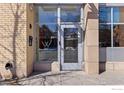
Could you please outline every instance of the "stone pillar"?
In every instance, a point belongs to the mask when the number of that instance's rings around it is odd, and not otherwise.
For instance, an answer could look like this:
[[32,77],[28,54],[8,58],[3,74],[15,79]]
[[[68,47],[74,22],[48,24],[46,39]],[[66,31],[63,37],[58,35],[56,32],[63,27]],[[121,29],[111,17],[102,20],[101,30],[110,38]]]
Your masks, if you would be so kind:
[[84,44],[84,54],[85,68],[85,72],[88,74],[98,74],[99,72],[99,34],[98,19],[98,5],[97,3],[93,4],[94,3],[88,3],[90,4],[85,4],[84,11],[85,22],[83,23],[85,24],[84,27],[85,31]]

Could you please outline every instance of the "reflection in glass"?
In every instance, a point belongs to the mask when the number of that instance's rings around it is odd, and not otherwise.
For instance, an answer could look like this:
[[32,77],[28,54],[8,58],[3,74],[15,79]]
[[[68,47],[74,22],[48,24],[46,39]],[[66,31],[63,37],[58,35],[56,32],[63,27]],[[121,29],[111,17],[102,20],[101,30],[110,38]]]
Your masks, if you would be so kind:
[[50,62],[57,61],[57,25],[55,24],[46,24],[42,25],[39,29],[39,49],[40,47],[39,54],[39,61],[44,62]]
[[109,25],[100,24],[99,27],[99,41],[100,47],[110,47],[111,45],[111,26]]
[[124,25],[114,25],[113,30],[113,41],[114,47],[124,47],[124,30],[123,32],[124,28]]
[[56,49],[57,47],[57,25],[54,24],[50,25],[52,24],[48,25],[42,25],[42,27],[40,27],[39,32],[39,48],[42,49]]
[[113,9],[113,22],[115,23],[119,23],[124,22],[124,7],[116,7],[114,8]]
[[111,8],[107,7],[100,7],[99,12],[99,22],[102,23],[110,23],[111,21]]
[[70,6],[66,7],[68,6],[63,6],[61,9],[61,22],[80,22],[80,6]]
[[67,63],[74,63],[78,62],[78,28],[65,28],[64,31],[64,62]]
[[49,6],[51,5],[47,6],[44,5],[40,6],[38,8],[38,18],[39,30],[38,28],[39,32],[39,61],[42,62],[50,62],[57,61],[57,8],[54,6]]
[[50,8],[43,6],[45,7],[41,6],[43,7],[39,7],[38,11],[39,21],[40,25],[43,23],[56,23],[57,21],[57,8],[51,8],[50,6]]

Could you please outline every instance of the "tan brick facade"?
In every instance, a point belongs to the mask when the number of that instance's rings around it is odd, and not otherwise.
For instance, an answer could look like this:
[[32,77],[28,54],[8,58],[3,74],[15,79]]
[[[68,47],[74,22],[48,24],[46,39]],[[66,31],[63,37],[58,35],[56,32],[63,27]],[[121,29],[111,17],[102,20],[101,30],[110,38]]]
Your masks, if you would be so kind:
[[[2,70],[6,70],[5,71],[3,74],[5,74],[9,71],[7,70],[5,68],[5,64],[9,62],[11,62],[13,64],[13,68],[16,69],[16,73],[18,77],[22,77],[27,76],[27,24],[27,5],[25,4],[0,4],[0,69],[1,67],[0,71],[2,75],[2,71]],[[11,71],[10,71],[10,72],[15,73]]]

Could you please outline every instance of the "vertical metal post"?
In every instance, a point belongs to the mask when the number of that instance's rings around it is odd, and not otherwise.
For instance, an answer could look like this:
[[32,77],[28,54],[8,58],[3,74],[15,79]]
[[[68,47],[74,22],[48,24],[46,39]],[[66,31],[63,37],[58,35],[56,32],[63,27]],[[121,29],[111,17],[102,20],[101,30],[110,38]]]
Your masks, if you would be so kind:
[[61,38],[60,34],[61,30],[60,25],[60,5],[58,5],[57,10],[57,18],[58,30],[58,61],[61,62],[61,39],[60,36]]
[[81,56],[81,60],[83,63],[81,64],[84,64],[83,60],[84,62],[84,44],[83,40],[84,36],[83,38],[84,34],[83,36],[84,28],[84,12],[83,5],[81,5],[80,13],[82,14],[80,14],[81,18],[80,16],[81,20],[80,18],[81,26],[81,42],[82,40],[81,49],[82,51]]
[[84,24],[83,26],[84,22],[84,16],[83,9],[83,5],[81,5],[80,14],[81,18],[80,16],[81,28],[84,29]]
[[111,47],[113,47],[113,8],[111,6]]

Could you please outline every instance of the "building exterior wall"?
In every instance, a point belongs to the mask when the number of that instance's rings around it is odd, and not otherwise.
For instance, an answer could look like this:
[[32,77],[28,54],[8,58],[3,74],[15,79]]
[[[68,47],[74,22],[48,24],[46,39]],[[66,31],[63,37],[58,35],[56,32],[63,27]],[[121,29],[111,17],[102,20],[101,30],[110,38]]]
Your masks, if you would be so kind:
[[[110,14],[113,16],[108,15],[110,16],[109,17],[111,18],[111,23],[112,23],[111,26],[112,26],[112,24],[116,25],[120,26],[119,27],[118,29],[114,29],[112,30],[111,28],[111,45],[109,46],[100,46],[99,51],[100,55],[99,53],[100,69],[104,69],[104,71],[123,71],[124,69],[124,46],[123,48],[124,43],[123,34],[124,34],[123,30],[124,18],[123,19],[124,13],[123,14],[124,8],[124,4],[113,4],[109,3],[111,4],[104,4],[104,6],[100,4],[98,5],[101,7],[108,8],[112,7],[110,8],[113,8],[113,12],[111,13],[116,14],[114,13],[118,14],[116,13],[120,14],[118,16]],[[118,41],[119,45],[120,46],[116,46],[115,44],[115,40],[118,40],[114,38],[116,37],[115,36],[115,33],[118,33],[119,34]],[[118,21],[114,21],[112,22],[112,20],[115,20],[113,19],[118,19]],[[115,11],[115,8],[120,10],[116,11]],[[103,37],[104,38],[107,38],[105,37],[104,36],[103,34]],[[107,29],[106,32],[108,32]],[[113,34],[112,32],[113,30]],[[102,24],[102,21],[101,22]],[[99,31],[100,33],[100,30]]]
[[[1,29],[0,36],[0,59],[1,63],[0,64],[0,69],[1,75],[2,75],[9,78],[10,77],[11,79],[12,75],[13,75],[17,74],[17,78],[18,76],[19,78],[27,76],[32,73],[33,69],[33,63],[35,60],[35,42],[33,42],[35,34],[34,31],[34,13],[32,4],[0,4],[0,31]],[[13,67],[11,70],[7,70],[5,67],[6,63],[12,63]],[[29,46],[29,36],[32,36],[33,38],[32,42],[32,46]]]
[[[1,60],[0,69],[1,75],[6,75],[4,76],[12,77],[13,73],[15,74],[16,73],[18,77],[22,77],[27,76],[31,74],[33,70],[33,62],[37,61],[36,60],[36,36],[34,21],[35,21],[35,14],[34,16],[35,10],[32,4],[0,4],[0,21],[1,19],[0,26],[1,31],[0,34],[0,50],[1,48],[0,55],[0,62]],[[99,62],[98,55],[98,16],[97,18],[98,10],[98,4],[86,4],[84,9],[85,15],[85,55],[85,69],[87,73],[98,73],[98,60]],[[6,63],[8,63],[8,62],[13,64],[13,66],[12,71],[5,68]],[[33,37],[33,41],[32,46],[29,46],[29,36],[31,36]],[[96,55],[94,57],[94,53],[95,51]],[[97,24],[92,24],[92,23],[96,23]],[[8,75],[12,74],[11,75],[11,76]]]
[[[26,46],[27,46],[27,75],[30,75],[32,73],[33,69],[33,63],[34,63],[36,59],[35,60],[36,55],[36,51],[35,53],[36,47],[35,48],[36,45],[36,40],[35,42],[36,38],[35,37],[36,33],[34,29],[34,25],[35,27],[34,23],[35,19],[34,21],[35,16],[35,14],[34,16],[35,10],[33,4],[27,4],[27,16],[26,14],[27,18],[27,41],[28,39],[27,43],[28,42]],[[29,36],[32,36],[32,46],[29,46]]]
[[99,18],[98,20],[98,4],[96,3],[92,4],[94,3],[88,3],[90,4],[86,4],[84,8],[84,14],[85,22],[84,29],[85,27],[84,31],[85,29],[84,45],[84,53],[85,69],[86,73],[91,74],[98,74],[99,72],[99,35],[98,22]]
[[[39,45],[36,45],[36,37],[38,38],[37,34],[37,30],[39,29],[35,23],[36,18],[35,15],[36,12],[34,7],[33,4],[0,4],[0,75],[5,77],[6,78],[12,78],[12,76],[16,74],[19,78],[28,76],[33,72],[34,68],[34,67],[38,69],[44,68],[42,64],[42,66],[37,63],[35,67],[34,65],[34,61],[35,63],[37,58],[36,51],[37,53],[36,48]],[[83,27],[85,32],[84,39],[84,53],[83,58],[84,56],[85,69],[86,73],[91,74],[97,74],[99,73],[99,69],[106,69],[106,71],[124,70],[123,55],[122,48],[109,48],[99,49],[99,18],[98,14],[99,8],[98,9],[99,4],[97,3],[91,3],[87,4],[84,4],[84,14]],[[59,72],[60,68],[60,66],[59,62],[55,62],[54,64],[50,64],[49,67]],[[7,63],[11,63],[13,67],[8,69],[5,67]],[[29,44],[29,36],[32,37],[32,44],[30,47]],[[123,15],[121,15],[121,20],[123,20]],[[122,55],[120,56],[114,56],[121,54],[122,52]],[[100,65],[101,61],[107,63],[103,63]],[[46,66],[46,70],[47,68],[49,66]],[[59,66],[57,69],[58,64]]]
[[16,68],[16,73],[18,77],[22,77],[27,76],[27,59],[26,61],[27,55],[26,51],[27,49],[27,32],[26,33],[27,29],[26,21],[27,23],[27,18],[26,14],[27,14],[26,6],[27,8],[26,4],[2,4],[1,2],[0,7],[0,70],[1,74],[9,77],[9,73],[15,73],[13,72],[5,69],[6,62],[7,63],[9,62],[13,64],[14,71]]
[[[106,71],[123,71],[124,69],[124,61],[123,63],[124,59],[124,48],[122,47],[109,47],[105,48],[100,48],[99,53],[100,53],[100,57],[99,58],[101,59],[99,59],[101,66],[100,70],[101,69],[104,69]],[[103,67],[102,65],[103,63]]]

